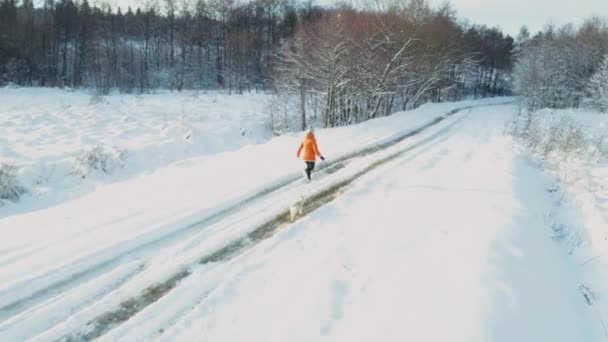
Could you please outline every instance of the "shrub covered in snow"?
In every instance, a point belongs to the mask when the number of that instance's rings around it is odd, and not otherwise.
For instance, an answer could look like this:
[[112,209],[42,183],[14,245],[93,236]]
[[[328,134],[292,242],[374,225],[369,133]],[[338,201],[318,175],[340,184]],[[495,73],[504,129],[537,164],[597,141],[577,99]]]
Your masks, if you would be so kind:
[[608,113],[608,53],[604,59],[602,63],[596,72],[590,80],[587,88],[591,103],[595,108],[604,113]]
[[[2,199],[14,201],[18,200],[21,195],[25,192],[25,188],[19,185],[17,178],[17,174],[18,168],[12,164],[2,163],[0,166],[0,200]],[[0,205],[2,202],[0,201]]]
[[606,144],[608,137],[604,135],[594,136],[574,115],[563,113],[557,113],[547,110],[522,115],[517,122],[517,133],[522,139],[523,144],[537,157],[546,162],[549,168],[565,178],[569,177],[575,169],[582,169],[576,166],[599,161],[605,157],[608,152]]
[[523,132],[524,140],[527,146],[537,155],[546,160],[556,156],[565,159],[577,158],[589,148],[589,142],[583,131],[581,124],[569,116],[556,114],[552,117],[530,114],[532,115]]
[[107,104],[108,102],[103,96],[99,94],[96,94],[92,96],[91,97],[89,100],[89,106],[92,106],[100,104]]
[[96,172],[100,172],[104,174],[110,174],[115,170],[124,166],[125,151],[114,148],[107,150],[100,146],[96,146],[87,150],[82,150],[78,152],[72,166],[73,173],[83,178],[85,178]]

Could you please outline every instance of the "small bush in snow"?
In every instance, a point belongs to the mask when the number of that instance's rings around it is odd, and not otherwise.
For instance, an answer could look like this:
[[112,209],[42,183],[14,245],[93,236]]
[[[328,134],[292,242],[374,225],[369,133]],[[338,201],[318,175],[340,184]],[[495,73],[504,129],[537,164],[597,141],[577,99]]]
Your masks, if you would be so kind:
[[584,155],[589,149],[590,143],[580,123],[568,116],[563,115],[552,117],[545,117],[532,115],[528,118],[523,131],[524,142],[531,151],[545,160],[556,158],[565,159],[577,158]]
[[0,166],[0,199],[15,201],[25,192],[25,188],[19,185],[17,179],[17,173],[18,169],[15,165],[3,163]]
[[608,135],[603,135],[595,138],[593,141],[594,146],[600,160],[608,160]]
[[116,148],[113,148],[107,152],[102,146],[96,146],[91,149],[79,151],[72,165],[73,173],[83,178],[85,178],[96,172],[101,172],[104,174],[109,174],[116,169],[124,166],[124,160],[125,152]]
[[89,106],[93,106],[99,104],[103,104],[107,103],[107,101],[103,96],[99,94],[96,94],[92,96],[89,101]]

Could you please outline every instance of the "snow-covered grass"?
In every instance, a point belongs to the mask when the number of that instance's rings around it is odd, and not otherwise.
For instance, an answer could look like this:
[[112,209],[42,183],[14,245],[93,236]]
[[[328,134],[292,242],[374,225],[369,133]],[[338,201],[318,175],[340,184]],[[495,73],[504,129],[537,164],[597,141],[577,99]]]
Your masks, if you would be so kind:
[[569,176],[569,171],[574,171],[571,165],[578,164],[595,164],[608,162],[608,116],[593,112],[579,111],[564,111],[542,110],[537,112],[520,115],[517,123],[518,135],[522,136],[527,148],[536,156],[545,161],[550,169],[561,176]]

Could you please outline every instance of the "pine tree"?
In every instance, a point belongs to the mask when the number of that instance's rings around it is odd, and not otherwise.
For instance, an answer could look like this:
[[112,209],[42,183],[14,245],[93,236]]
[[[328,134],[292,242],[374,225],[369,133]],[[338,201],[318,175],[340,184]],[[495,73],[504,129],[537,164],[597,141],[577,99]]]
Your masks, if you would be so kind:
[[608,54],[607,54],[595,73],[591,78],[588,84],[587,90],[593,105],[597,107],[600,111],[604,113],[608,112]]

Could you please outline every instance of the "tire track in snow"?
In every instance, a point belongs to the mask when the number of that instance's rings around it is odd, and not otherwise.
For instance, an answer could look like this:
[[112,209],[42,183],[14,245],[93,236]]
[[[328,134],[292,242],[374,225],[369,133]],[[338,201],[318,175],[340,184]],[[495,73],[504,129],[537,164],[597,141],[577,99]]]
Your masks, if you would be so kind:
[[[3,322],[0,326],[0,340],[23,340],[46,330],[51,326],[55,325],[65,320],[76,308],[80,308],[91,305],[99,301],[115,289],[125,283],[133,277],[133,274],[138,273],[142,266],[132,262],[123,266],[106,273],[100,279],[96,279],[79,285],[74,290],[49,299],[41,306],[35,306]],[[10,331],[10,336],[4,336],[3,331]],[[28,321],[34,324],[22,324]]]

